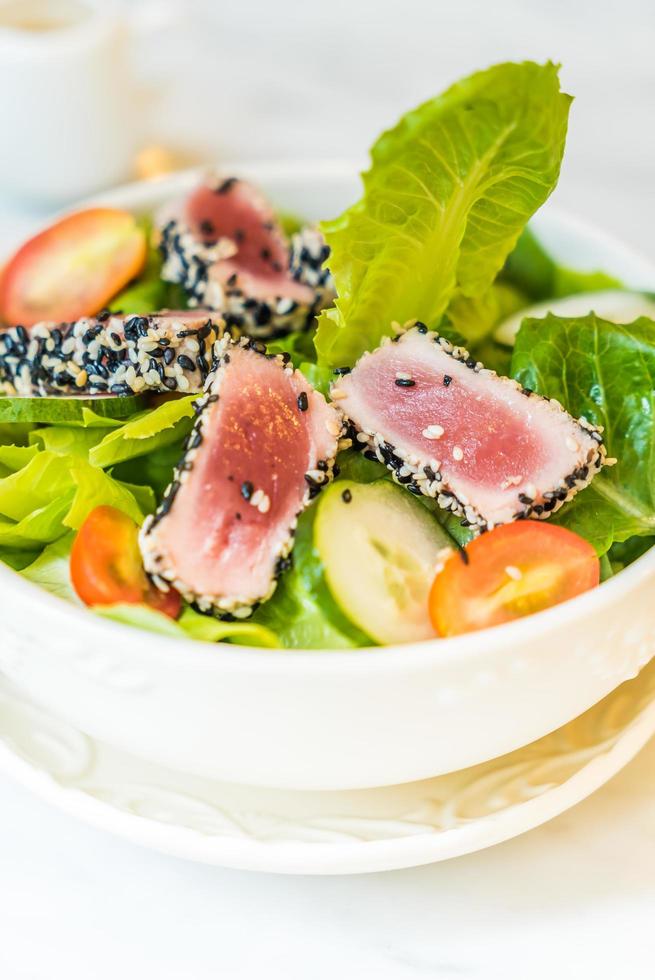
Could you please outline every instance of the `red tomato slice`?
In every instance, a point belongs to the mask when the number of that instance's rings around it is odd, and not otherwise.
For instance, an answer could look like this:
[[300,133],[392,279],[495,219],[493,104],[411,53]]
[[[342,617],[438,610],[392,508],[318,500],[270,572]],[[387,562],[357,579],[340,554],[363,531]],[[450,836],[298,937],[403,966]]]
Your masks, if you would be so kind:
[[129,516],[110,506],[101,506],[91,512],[78,532],[71,553],[70,568],[72,584],[81,600],[88,605],[138,604],[143,603],[175,620],[181,609],[181,598],[174,588],[165,593],[155,588],[145,573],[138,545],[138,527]]
[[5,324],[31,326],[40,321],[66,322],[93,315],[103,309],[112,297],[140,272],[146,259],[146,236],[132,215],[124,211],[105,208],[93,208],[69,215],[26,242],[15,254],[4,269],[0,283],[0,317]]
[[465,556],[455,551],[434,580],[429,599],[430,617],[437,632],[443,636],[451,636],[507,622],[544,609],[576,596],[599,584],[600,564],[593,547],[578,535],[561,527],[534,521],[521,521],[501,526],[473,540],[465,549]]

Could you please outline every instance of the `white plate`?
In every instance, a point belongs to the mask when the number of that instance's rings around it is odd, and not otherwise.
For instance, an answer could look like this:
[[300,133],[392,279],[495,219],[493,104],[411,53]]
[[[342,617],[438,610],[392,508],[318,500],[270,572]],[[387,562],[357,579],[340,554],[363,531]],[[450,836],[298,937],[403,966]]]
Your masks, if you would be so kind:
[[[655,653],[655,549],[622,573],[581,597],[520,621],[464,636],[372,650],[274,651],[172,639],[109,622],[63,602],[0,565],[0,668],[32,698],[96,739],[165,767],[228,782],[302,790],[346,790],[403,783],[469,767],[534,741],[580,715],[646,664]],[[313,218],[335,214],[359,194],[355,168],[335,163],[233,165],[228,171],[256,180],[278,206]],[[575,267],[604,268],[635,287],[655,285],[655,269],[645,260],[596,229],[547,207],[536,219],[537,232],[551,252]],[[104,203],[144,211],[192,187],[198,176],[187,173],[118,189],[101,199]]]
[[0,768],[52,804],[93,825],[159,851],[205,863],[243,869],[284,873],[341,874],[389,870],[436,862],[488,847],[538,826],[585,798],[624,766],[655,732],[655,666],[653,662],[634,680],[626,683],[581,717],[539,741],[492,762],[433,779],[394,787],[346,792],[307,792],[267,790],[209,781],[147,763],[93,739],[34,705],[5,680],[0,679]]

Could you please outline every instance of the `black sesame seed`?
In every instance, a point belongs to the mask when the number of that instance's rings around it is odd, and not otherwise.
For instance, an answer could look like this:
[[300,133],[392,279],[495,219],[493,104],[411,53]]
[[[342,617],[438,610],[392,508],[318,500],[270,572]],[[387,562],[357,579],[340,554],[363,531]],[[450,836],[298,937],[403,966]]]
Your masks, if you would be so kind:
[[334,374],[339,376],[346,375],[350,373],[352,369],[349,367],[345,366],[343,367],[339,367],[334,369]]
[[343,502],[346,503],[350,503],[352,500],[352,494],[350,490],[349,489],[345,489],[341,494]]
[[176,378],[166,377],[163,382],[166,388],[172,391],[177,390],[177,383]]
[[167,347],[163,353],[163,358],[165,365],[169,366],[175,359],[175,351],[172,347]]
[[411,387],[415,386],[416,382],[412,379],[402,378],[395,378],[395,385],[401,387]]
[[263,261],[270,261],[271,255],[270,249],[266,248],[262,248],[260,251],[260,256]]
[[236,273],[232,273],[229,277],[226,283],[228,287],[234,287],[237,283],[237,278],[238,278]]
[[238,181],[238,178],[234,177],[229,177],[222,182],[216,189],[216,193],[220,194],[224,194],[229,192],[232,188]]
[[215,236],[215,227],[211,220],[205,219],[200,222],[200,229],[203,234],[209,236]]
[[307,393],[303,391],[298,395],[297,400],[297,404],[300,411],[304,412],[308,410],[309,405]]
[[425,335],[428,331],[426,324],[421,321],[416,321],[415,326],[418,332]]
[[244,481],[241,486],[241,494],[243,498],[247,501],[251,498],[254,492],[254,486],[252,482],[248,481]]
[[272,316],[270,307],[265,303],[260,303],[255,316],[255,321],[258,326],[266,326],[270,321]]
[[193,371],[197,368],[194,362],[191,358],[184,354],[179,354],[177,361],[178,363],[184,370]]
[[447,375],[444,375],[443,381],[443,385],[447,387],[451,384],[453,378]]

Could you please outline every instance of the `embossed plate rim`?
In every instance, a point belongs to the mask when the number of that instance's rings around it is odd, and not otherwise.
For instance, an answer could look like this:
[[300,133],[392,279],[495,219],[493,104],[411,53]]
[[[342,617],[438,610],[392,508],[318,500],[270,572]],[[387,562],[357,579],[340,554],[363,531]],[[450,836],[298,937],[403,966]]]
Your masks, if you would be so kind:
[[[520,758],[508,765],[509,760],[523,753],[536,770],[580,754],[582,763],[558,783],[542,788],[541,792],[476,818],[462,818],[454,828],[423,831],[419,820],[416,834],[405,820],[406,833],[375,839],[355,839],[356,833],[335,834],[335,840],[265,839],[259,837],[210,834],[180,824],[127,812],[103,798],[102,781],[93,776],[93,760],[102,757],[103,745],[33,704],[0,674],[0,693],[10,711],[0,712],[0,770],[48,803],[90,825],[156,851],[192,861],[237,869],[292,874],[348,874],[392,870],[438,862],[493,846],[543,824],[586,798],[625,766],[655,733],[655,662],[578,719],[533,744],[492,762],[471,768],[480,771],[479,782],[487,781],[495,766],[521,770]],[[11,709],[35,712],[82,747],[81,769],[77,776],[65,769],[59,778],[24,758],[3,726]],[[562,752],[541,753],[540,746],[566,740],[569,727],[580,726],[583,736],[590,725],[592,741]],[[325,801],[376,794],[378,790],[303,793]],[[396,824],[403,827],[402,818],[388,817],[342,818],[346,828],[364,819],[369,827]],[[385,788],[384,792],[402,794],[420,789],[419,802],[436,780],[427,780],[408,787]],[[295,817],[290,822],[304,828],[321,826],[321,819]],[[634,704],[634,714],[623,723],[621,700],[627,694],[628,709]],[[330,821],[337,827],[340,817],[330,816],[328,807],[324,834],[330,834]],[[129,762],[145,768],[145,772],[161,770],[134,758]],[[263,802],[275,791],[253,790]],[[213,783],[213,793],[236,789]],[[184,792],[182,796],[203,805],[208,802]],[[134,784],[117,781],[119,791]],[[135,785],[139,793],[147,789],[148,783]],[[238,822],[245,814],[237,809],[233,814]],[[460,778],[466,771],[437,779]],[[153,788],[165,795],[168,791],[154,783]],[[601,722],[594,742],[594,722]]]

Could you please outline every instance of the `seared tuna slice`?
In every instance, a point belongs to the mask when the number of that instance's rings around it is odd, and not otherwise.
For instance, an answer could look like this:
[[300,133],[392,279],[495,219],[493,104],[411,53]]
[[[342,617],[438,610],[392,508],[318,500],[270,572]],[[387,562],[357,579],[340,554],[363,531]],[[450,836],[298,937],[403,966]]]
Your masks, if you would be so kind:
[[103,314],[68,324],[39,323],[29,329],[19,326],[0,333],[0,390],[7,394],[26,396],[38,396],[56,393],[75,394],[84,393],[135,394],[147,391],[195,393],[201,392],[210,370],[213,345],[223,332],[224,322],[212,311],[164,311],[150,316],[119,316]]
[[164,257],[163,279],[182,284],[187,291],[191,305],[200,304],[222,312],[228,324],[238,327],[251,336],[268,337],[305,328],[319,309],[332,302],[335,294],[330,274],[323,266],[329,252],[320,232],[307,227],[292,238],[290,247],[269,204],[252,186],[235,178],[222,179],[210,178],[193,192],[185,201],[164,209],[160,215],[161,237],[160,248]]
[[243,338],[237,344],[226,337],[216,345],[216,362],[204,395],[198,402],[199,414],[187,442],[186,451],[160,508],[143,526],[140,538],[145,567],[155,580],[169,583],[202,610],[244,618],[256,604],[272,596],[278,573],[286,567],[298,516],[331,477],[342,425],[341,414],[314,390],[301,373],[291,367],[285,355],[268,356],[260,343]]
[[599,431],[583,419],[576,421],[555,400],[548,400],[487,369],[467,354],[421,324],[401,335],[397,342],[387,341],[374,352],[364,354],[352,371],[334,384],[331,394],[353,426],[352,437],[365,454],[386,464],[396,479],[414,493],[435,497],[440,506],[464,517],[463,523],[482,531],[523,517],[547,517],[592,480],[604,462],[605,452]]

